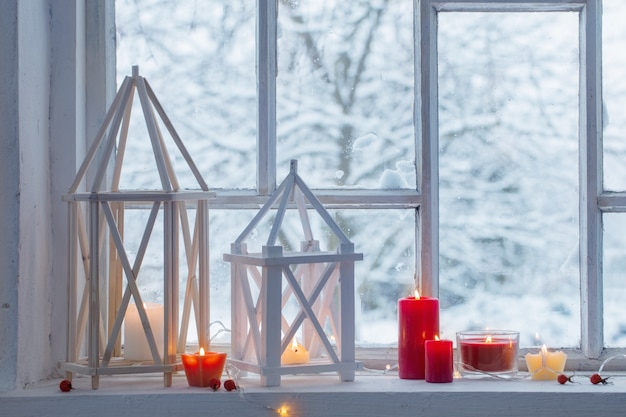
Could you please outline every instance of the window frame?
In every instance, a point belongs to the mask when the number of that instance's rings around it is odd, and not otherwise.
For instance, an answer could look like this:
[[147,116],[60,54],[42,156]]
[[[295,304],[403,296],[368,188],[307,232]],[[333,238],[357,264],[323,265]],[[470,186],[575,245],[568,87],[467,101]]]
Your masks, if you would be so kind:
[[[602,261],[602,213],[610,210],[625,211],[623,195],[621,200],[602,192],[602,97],[601,0],[546,0],[542,1],[520,0],[491,0],[487,1],[459,0],[420,0],[419,5],[419,44],[420,72],[416,75],[422,88],[416,95],[420,100],[418,121],[421,127],[424,185],[423,193],[424,211],[422,242],[423,254],[422,276],[432,276],[435,282],[438,276],[438,213],[436,204],[438,193],[438,162],[437,15],[442,12],[577,12],[579,16],[579,96],[579,219],[581,310],[581,353],[584,358],[598,359],[604,350],[603,335]],[[432,282],[433,293],[437,293],[438,285]]]
[[[580,221],[579,225],[581,302],[581,343],[580,356],[584,359],[597,359],[606,354],[603,343],[602,240],[602,213],[626,213],[626,193],[606,193],[602,191],[602,49],[601,0],[413,0],[414,19],[413,32],[415,41],[414,66],[414,140],[416,160],[416,189],[404,190],[315,189],[316,195],[325,206],[332,209],[411,209],[415,211],[415,257],[418,285],[423,294],[436,296],[439,292],[438,164],[437,15],[443,12],[559,12],[570,11],[579,13],[580,34],[579,175],[580,194],[579,199]],[[256,30],[257,106],[257,190],[216,190],[217,198],[209,204],[212,208],[229,209],[255,208],[264,203],[276,187],[276,100],[278,0],[257,0]],[[102,62],[107,47],[88,52],[88,62]],[[107,86],[115,85],[115,70],[108,69],[102,77]],[[112,7],[105,13],[109,19],[114,11]]]

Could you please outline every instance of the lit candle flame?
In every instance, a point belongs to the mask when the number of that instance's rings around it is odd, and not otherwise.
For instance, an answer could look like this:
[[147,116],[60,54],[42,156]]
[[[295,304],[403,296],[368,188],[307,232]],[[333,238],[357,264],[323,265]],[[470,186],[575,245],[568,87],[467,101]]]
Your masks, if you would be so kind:
[[200,347],[199,354],[200,356],[204,356],[205,355],[205,351],[203,347]]
[[416,288],[414,293],[415,299],[420,299],[419,291]]
[[298,350],[298,345],[296,337],[294,336],[292,340],[291,349],[295,352],[299,351]]
[[487,336],[486,340],[484,341],[487,343],[492,343],[492,338],[491,336]]
[[440,340],[438,336],[438,335],[433,336],[436,337],[434,339],[435,341],[439,341]]
[[288,409],[285,405],[282,406],[276,410],[279,415],[282,416],[287,416],[288,414]]

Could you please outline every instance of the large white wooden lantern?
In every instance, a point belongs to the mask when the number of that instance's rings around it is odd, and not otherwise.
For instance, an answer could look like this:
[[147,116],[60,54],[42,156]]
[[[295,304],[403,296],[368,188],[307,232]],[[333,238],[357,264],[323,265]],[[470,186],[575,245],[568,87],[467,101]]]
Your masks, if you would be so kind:
[[[125,78],[65,199],[69,204],[70,270],[67,362],[60,363],[70,379],[74,373],[90,375],[93,390],[98,388],[100,375],[120,374],[163,373],[165,387],[171,385],[173,373],[183,368],[178,354],[184,352],[192,310],[194,314],[199,344],[208,349],[209,304],[208,250],[208,200],[214,198],[147,81],[138,74],[138,67],[133,67],[132,75]],[[135,92],[139,97],[162,190],[119,190],[119,184],[128,136],[128,130]],[[158,248],[162,245],[162,302],[155,306],[145,303],[146,297],[140,289],[144,276],[142,266],[148,245],[156,239]],[[199,186],[198,190],[181,190],[166,145],[166,140],[172,141],[186,162],[185,169],[190,169]],[[129,227],[130,210],[144,210],[145,216],[138,228],[144,233],[138,246],[130,255],[124,233]],[[182,276],[187,275],[182,315],[179,310],[179,285]],[[98,151],[101,162],[93,170],[91,182],[86,174]],[[155,229],[162,224],[162,239],[151,238]],[[126,329],[124,347],[121,342],[123,325]],[[131,349],[130,342],[146,345]],[[148,351],[147,358],[138,353],[142,349]],[[165,126],[169,136],[163,134],[160,126]],[[86,192],[78,191],[82,184]]]
[[[231,254],[224,254],[224,260],[231,263],[232,340],[230,362],[243,371],[259,374],[264,386],[279,386],[283,374],[337,372],[342,381],[353,381],[359,364],[355,359],[354,262],[363,259],[362,253],[354,253],[354,246],[297,173],[297,162],[292,160],[289,174],[241,234],[231,246]],[[287,252],[276,242],[286,211],[295,202],[304,235],[299,252]],[[248,253],[246,240],[277,201],[278,205],[269,236],[260,253]],[[314,239],[307,208],[312,208],[326,224],[339,243],[336,251],[321,251],[319,241]],[[294,304],[298,307],[287,315],[287,304]]]

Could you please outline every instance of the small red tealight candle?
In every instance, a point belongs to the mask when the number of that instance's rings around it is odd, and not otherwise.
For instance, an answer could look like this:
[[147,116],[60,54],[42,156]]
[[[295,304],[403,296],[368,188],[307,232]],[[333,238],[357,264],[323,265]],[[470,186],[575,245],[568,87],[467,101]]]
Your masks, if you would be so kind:
[[436,335],[434,340],[427,340],[425,343],[425,381],[433,383],[448,383],[453,381],[453,344],[451,340],[440,340]]
[[398,301],[399,330],[398,351],[398,358],[399,378],[404,379],[425,379],[425,341],[434,339],[439,332],[439,299],[428,297],[420,297],[416,290],[414,297],[406,297]]
[[214,352],[206,352],[201,347],[199,352],[191,354],[182,354],[181,358],[189,386],[198,387],[208,387],[212,379],[221,379],[221,378],[227,355],[226,353]]

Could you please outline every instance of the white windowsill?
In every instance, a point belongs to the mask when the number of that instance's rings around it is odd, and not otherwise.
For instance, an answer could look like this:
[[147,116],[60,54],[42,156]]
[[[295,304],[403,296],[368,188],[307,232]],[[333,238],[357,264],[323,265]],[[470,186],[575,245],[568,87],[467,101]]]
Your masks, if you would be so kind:
[[258,376],[251,375],[241,380],[242,393],[188,387],[184,375],[175,375],[172,387],[164,388],[161,375],[125,376],[100,377],[100,389],[92,390],[90,377],[75,377],[74,388],[70,393],[61,393],[58,388],[59,379],[45,382],[23,390],[0,394],[0,414],[13,417],[30,416],[62,417],[73,416],[193,416],[249,417],[277,415],[278,407],[285,406],[289,409],[288,416],[298,417],[349,416],[367,417],[402,416],[461,416],[465,417],[506,416],[510,417],[547,416],[589,417],[595,415],[618,416],[626,411],[626,378],[614,374],[609,385],[592,385],[586,375],[576,375],[574,384],[561,385],[554,381],[533,381],[526,379],[507,381],[492,379],[455,379],[453,383],[433,384],[423,381],[401,380],[395,375],[381,375],[364,372],[358,374],[354,382],[340,382],[336,375],[284,376],[280,387],[260,387]]

